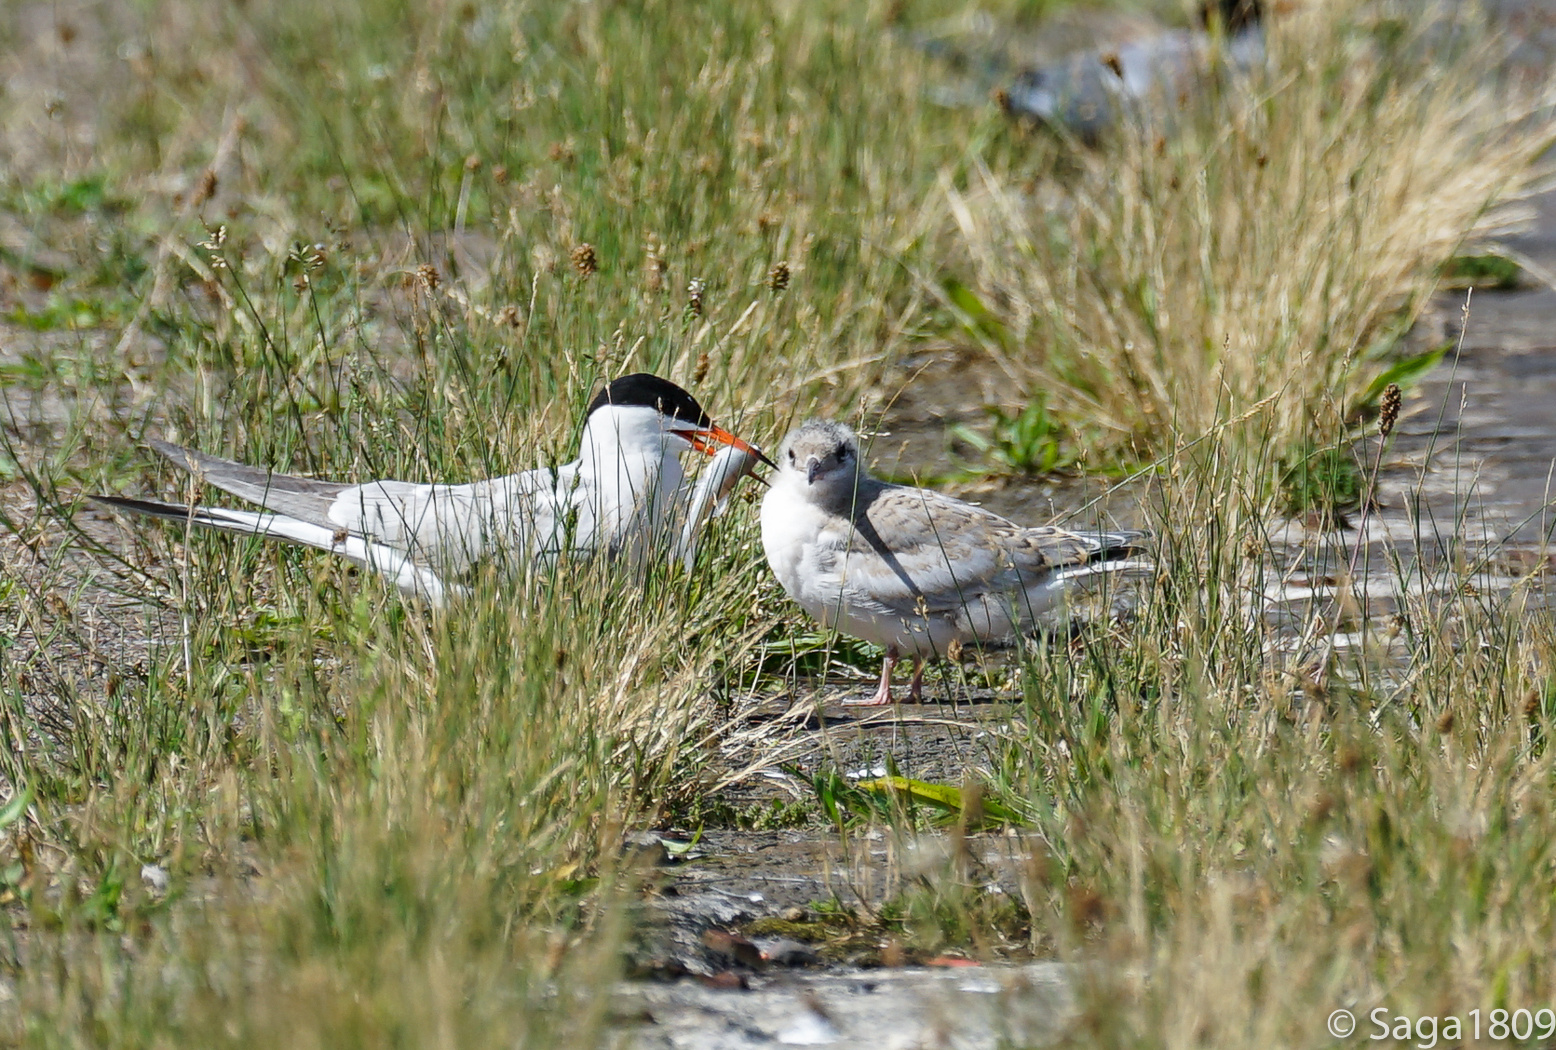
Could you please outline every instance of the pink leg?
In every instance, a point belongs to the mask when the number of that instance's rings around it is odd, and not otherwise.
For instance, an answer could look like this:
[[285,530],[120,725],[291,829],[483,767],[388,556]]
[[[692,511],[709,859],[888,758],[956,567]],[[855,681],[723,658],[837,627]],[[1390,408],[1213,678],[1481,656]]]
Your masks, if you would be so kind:
[[914,670],[910,684],[909,695],[910,701],[917,703],[922,702],[922,684],[925,662],[921,657],[914,657]]
[[883,665],[882,674],[879,686],[876,692],[869,700],[843,700],[844,706],[879,706],[888,704],[892,702],[891,691],[891,675],[898,657],[898,651],[894,648],[888,648]]

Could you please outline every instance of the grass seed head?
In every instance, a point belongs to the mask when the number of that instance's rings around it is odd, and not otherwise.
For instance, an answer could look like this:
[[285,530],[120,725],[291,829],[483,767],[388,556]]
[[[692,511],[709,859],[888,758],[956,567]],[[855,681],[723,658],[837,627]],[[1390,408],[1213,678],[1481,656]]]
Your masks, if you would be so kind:
[[1395,383],[1389,383],[1385,389],[1382,398],[1379,422],[1379,430],[1382,437],[1387,438],[1391,433],[1398,419],[1402,403],[1402,396],[1400,386]]
[[582,277],[587,279],[595,274],[598,270],[598,260],[596,250],[592,244],[585,242],[574,247],[571,252],[571,259],[574,267]]
[[687,310],[696,317],[704,317],[705,307],[705,302],[704,298],[706,286],[705,282],[699,278],[694,278],[688,283],[687,292]]
[[647,251],[647,258],[645,263],[646,275],[645,282],[648,289],[652,294],[664,290],[668,265],[663,255],[663,249],[656,245],[650,245]]
[[218,185],[218,177],[214,169],[208,168],[202,172],[193,197],[193,202],[197,206],[209,200],[215,195]]
[[768,287],[774,292],[780,292],[786,289],[790,282],[791,273],[788,264],[783,261],[779,261],[770,268],[768,275]]

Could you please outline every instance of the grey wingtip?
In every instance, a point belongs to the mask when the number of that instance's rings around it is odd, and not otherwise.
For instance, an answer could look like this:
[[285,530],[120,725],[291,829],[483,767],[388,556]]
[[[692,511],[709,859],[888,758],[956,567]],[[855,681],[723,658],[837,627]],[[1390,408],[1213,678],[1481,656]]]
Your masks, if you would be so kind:
[[95,503],[122,513],[126,512],[164,518],[183,518],[189,516],[190,508],[186,506],[132,498],[89,494],[86,498]]
[[195,457],[192,450],[157,438],[146,438],[148,446],[165,458],[186,469],[194,469]]
[[181,445],[176,445],[172,442],[166,442],[158,437],[147,437],[146,444],[156,451],[174,462],[187,458],[191,451]]

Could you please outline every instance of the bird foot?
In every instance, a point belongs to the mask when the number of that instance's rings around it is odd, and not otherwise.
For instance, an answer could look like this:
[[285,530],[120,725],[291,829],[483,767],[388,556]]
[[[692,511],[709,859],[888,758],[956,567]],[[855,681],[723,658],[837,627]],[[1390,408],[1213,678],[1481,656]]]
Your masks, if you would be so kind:
[[882,706],[892,703],[891,688],[891,676],[899,655],[895,648],[888,648],[883,664],[879,685],[877,690],[869,700],[856,700],[846,699],[842,702],[844,706]]
[[888,686],[882,686],[868,699],[845,698],[842,702],[842,706],[882,706],[892,703],[893,699]]

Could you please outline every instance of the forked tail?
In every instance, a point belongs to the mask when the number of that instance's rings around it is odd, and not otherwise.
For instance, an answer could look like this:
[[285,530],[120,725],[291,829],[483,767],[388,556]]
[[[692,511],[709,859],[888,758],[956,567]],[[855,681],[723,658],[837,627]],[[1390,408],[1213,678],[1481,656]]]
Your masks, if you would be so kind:
[[435,606],[441,606],[452,596],[465,593],[463,588],[445,583],[433,571],[415,563],[407,553],[344,530],[331,528],[270,511],[250,511],[216,507],[199,507],[120,497],[90,496],[93,501],[113,509],[241,534],[269,537],[310,547],[336,554],[365,569],[388,578],[403,593],[418,597]]

